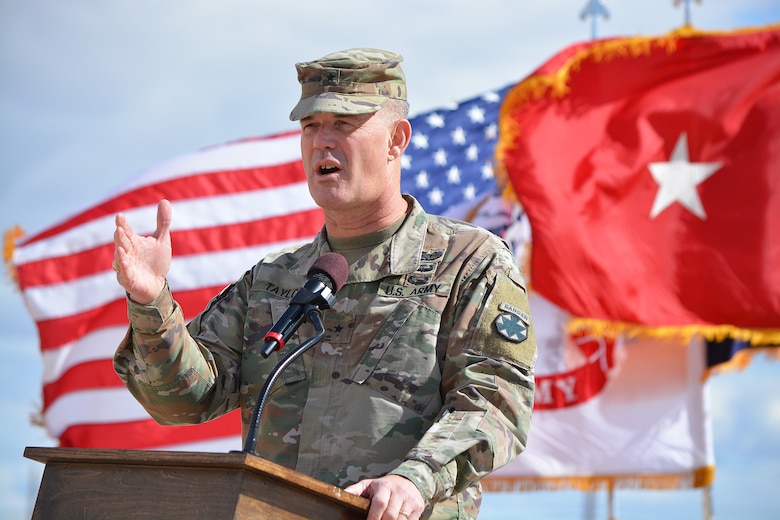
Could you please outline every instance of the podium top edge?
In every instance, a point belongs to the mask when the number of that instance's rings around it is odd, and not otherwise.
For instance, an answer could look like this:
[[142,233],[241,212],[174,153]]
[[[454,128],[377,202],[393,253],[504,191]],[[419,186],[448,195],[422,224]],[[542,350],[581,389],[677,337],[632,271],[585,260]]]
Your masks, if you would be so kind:
[[348,493],[337,487],[282,466],[251,453],[243,452],[204,452],[141,450],[47,447],[26,447],[24,451],[25,458],[48,464],[91,464],[191,468],[202,467],[213,469],[243,470],[263,474],[268,477],[287,482],[291,485],[305,488],[336,501],[367,511],[370,504],[368,499]]

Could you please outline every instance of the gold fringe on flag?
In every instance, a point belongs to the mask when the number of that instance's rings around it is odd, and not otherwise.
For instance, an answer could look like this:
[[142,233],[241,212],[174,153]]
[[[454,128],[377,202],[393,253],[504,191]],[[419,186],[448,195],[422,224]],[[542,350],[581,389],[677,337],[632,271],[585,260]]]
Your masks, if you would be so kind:
[[13,227],[8,229],[4,232],[3,245],[3,259],[6,269],[6,275],[18,285],[18,278],[15,264],[13,262],[13,256],[15,248],[15,244],[17,240],[25,236],[25,232],[18,224]]
[[563,477],[528,477],[496,476],[490,475],[482,480],[483,490],[489,492],[520,492],[553,491],[569,489],[590,492],[607,489],[673,490],[702,488],[712,484],[715,477],[715,466],[705,466],[685,473],[675,474],[577,476]]
[[754,346],[775,346],[780,345],[780,329],[747,329],[729,325],[717,325],[695,324],[680,326],[650,326],[630,323],[587,318],[573,317],[567,325],[567,330],[571,332],[579,332],[586,331],[602,337],[616,337],[622,335],[629,337],[669,339],[674,338],[681,338],[688,343],[695,335],[700,335],[709,341],[722,341],[728,338],[745,341]]

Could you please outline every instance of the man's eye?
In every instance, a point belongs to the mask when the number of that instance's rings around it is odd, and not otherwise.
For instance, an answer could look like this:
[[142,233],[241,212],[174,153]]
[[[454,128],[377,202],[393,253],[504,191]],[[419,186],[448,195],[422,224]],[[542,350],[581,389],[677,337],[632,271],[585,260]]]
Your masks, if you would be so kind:
[[335,122],[336,129],[337,128],[343,131],[350,130],[354,129],[356,126],[354,122],[355,121],[345,120],[339,120]]

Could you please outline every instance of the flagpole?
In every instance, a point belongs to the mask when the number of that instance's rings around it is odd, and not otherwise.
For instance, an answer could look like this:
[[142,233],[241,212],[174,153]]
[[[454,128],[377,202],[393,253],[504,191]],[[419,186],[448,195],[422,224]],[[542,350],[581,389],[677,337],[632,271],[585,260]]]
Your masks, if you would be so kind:
[[598,16],[600,15],[607,19],[609,18],[609,12],[604,4],[599,0],[589,0],[581,12],[580,15],[581,20],[586,20],[589,16],[591,19],[591,39],[594,40],[597,38]]
[[608,520],[619,520],[615,514],[615,502],[614,485],[614,481],[610,480],[608,484],[607,495],[607,510]]
[[583,508],[583,520],[595,520],[596,516],[596,491],[585,491],[585,494]]
[[[675,7],[682,3],[684,7],[684,25],[687,26],[691,25],[691,0],[674,0],[673,3]],[[697,3],[701,4],[701,0],[696,0]]]
[[684,0],[684,23],[686,26],[691,24],[691,19],[690,0]]
[[708,485],[703,488],[702,492],[703,506],[703,520],[714,520],[714,512],[712,500],[712,485]]

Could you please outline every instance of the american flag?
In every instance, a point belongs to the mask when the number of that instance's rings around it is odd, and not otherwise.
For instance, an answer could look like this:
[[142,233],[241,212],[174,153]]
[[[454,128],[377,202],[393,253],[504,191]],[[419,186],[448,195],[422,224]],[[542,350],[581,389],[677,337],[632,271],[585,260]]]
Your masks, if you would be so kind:
[[[61,446],[128,449],[171,449],[225,451],[241,448],[240,421],[236,413],[201,426],[159,427],[125,389],[113,371],[111,358],[127,327],[124,294],[112,271],[114,215],[123,211],[137,232],[147,234],[154,231],[156,203],[166,197],[174,204],[172,235],[174,257],[168,281],[186,316],[191,318],[223,287],[236,279],[267,252],[312,238],[323,224],[322,214],[308,194],[299,153],[299,131],[258,138],[243,139],[207,148],[153,167],[133,177],[103,201],[23,241],[16,246],[13,260],[24,300],[38,330],[43,363],[43,422],[49,434],[58,440]],[[403,159],[402,190],[415,196],[429,212],[460,214],[497,189],[493,173],[493,152],[497,139],[497,116],[506,88],[412,117],[413,139]]]

